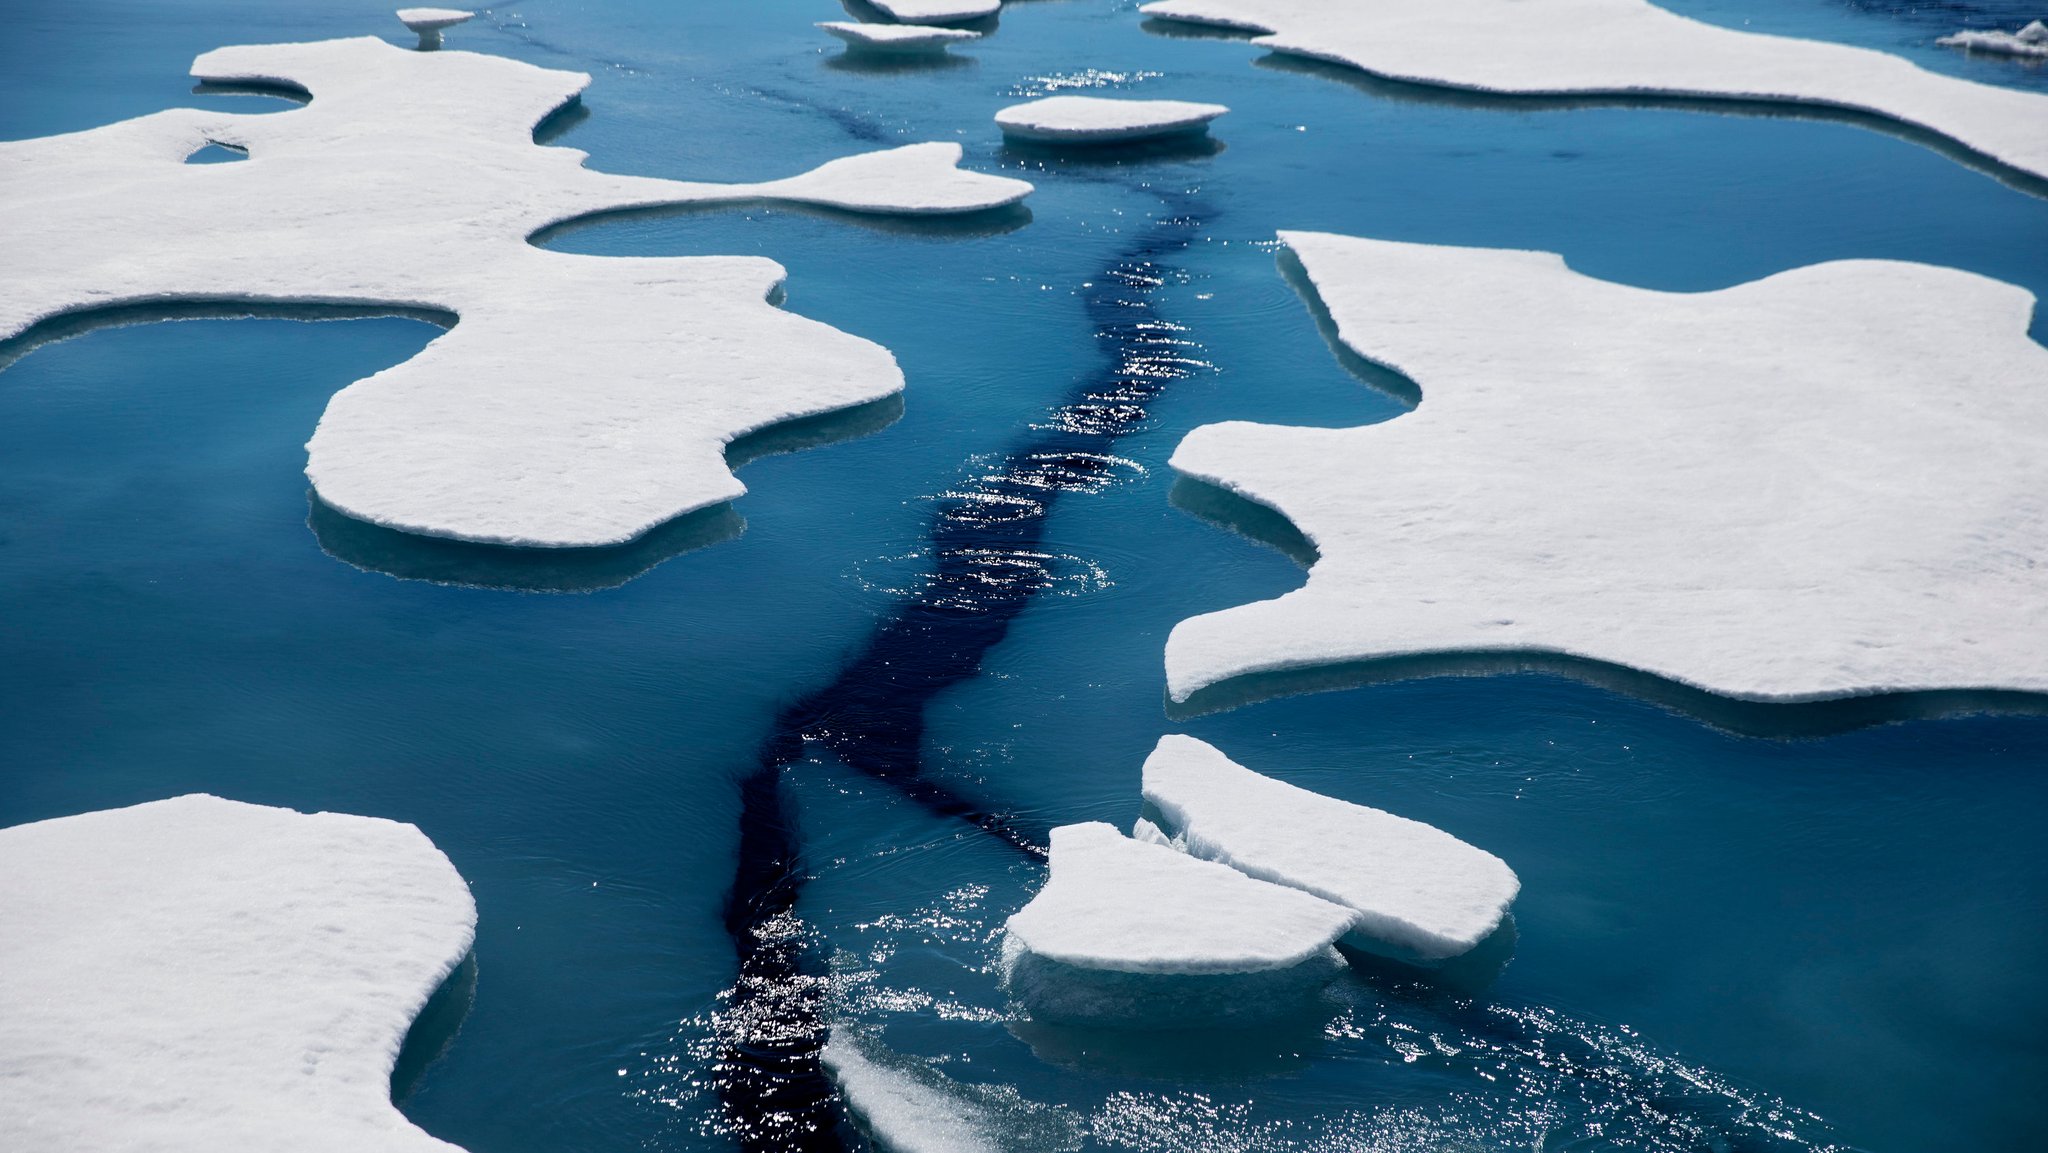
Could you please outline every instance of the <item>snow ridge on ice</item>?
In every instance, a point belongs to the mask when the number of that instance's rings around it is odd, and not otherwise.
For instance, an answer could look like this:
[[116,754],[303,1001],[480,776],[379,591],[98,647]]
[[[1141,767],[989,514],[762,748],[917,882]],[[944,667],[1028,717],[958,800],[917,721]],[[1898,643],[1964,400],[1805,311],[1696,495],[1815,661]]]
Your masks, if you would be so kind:
[[1346,64],[1387,78],[1498,93],[1568,95],[1670,96],[1782,101],[1866,112],[1930,130],[2021,172],[2048,179],[2048,96],[1975,83],[1926,71],[1899,57],[1857,47],[1724,29],[1678,15],[1644,0],[1440,0],[1422,5],[1406,0],[1160,0],[1140,8],[1146,16],[1260,32],[1251,43],[1279,52]]
[[1194,429],[1170,460],[1178,471],[1279,511],[1320,553],[1303,588],[1275,599],[1181,621],[1166,646],[1168,689],[1176,702],[1232,677],[1432,653],[1551,653],[1620,665],[1736,699],[1790,701],[1933,689],[2048,690],[2048,350],[2027,337],[2035,299],[2025,290],[1966,272],[1911,263],[1859,259],[1804,267],[1718,291],[1675,294],[1623,286],[1572,272],[1556,254],[1432,246],[1290,231],[1284,234],[1352,352],[1405,373],[1421,387],[1420,407],[1377,426],[1317,430],[1231,422]]
[[1031,141],[1078,143],[1122,142],[1204,131],[1210,121],[1230,111],[1224,105],[1168,100],[1148,100],[1058,95],[1005,107],[995,114],[995,121],[1009,137]]
[[468,888],[447,859],[414,826],[377,818],[295,811],[192,796],[0,829],[0,1147],[49,1153],[113,1153],[288,1149],[300,1153],[460,1153],[407,1121],[389,1099],[392,1066],[415,1015],[471,948],[476,912]]
[[[549,252],[527,242],[536,231],[566,220],[630,207],[775,199],[866,212],[945,214],[1012,205],[1031,190],[1027,182],[957,170],[960,145],[932,142],[842,158],[790,179],[720,186],[589,171],[583,152],[534,144],[534,125],[579,95],[590,77],[457,50],[419,53],[364,39],[229,48],[201,55],[192,73],[205,82],[286,84],[316,97],[296,110],[249,116],[180,108],[72,134],[0,144],[0,342],[67,313],[196,301],[371,305],[454,311],[461,321],[414,359],[347,387],[332,400],[309,444],[308,476],[328,505],[389,529],[495,544],[583,547],[623,543],[672,518],[743,494],[722,453],[733,437],[790,419],[853,408],[899,393],[903,376],[886,349],[769,304],[784,269],[756,257],[604,258]],[[187,166],[184,157],[212,141],[247,151],[246,162]]]
[[1359,949],[1422,962],[1442,961],[1469,951],[1497,929],[1519,890],[1519,879],[1502,860],[1430,825],[1309,791],[1253,772],[1198,739],[1167,734],[1143,766],[1143,792],[1150,833],[1194,856],[1227,865],[1249,876],[1307,892],[1353,910],[1358,918],[1344,940]]

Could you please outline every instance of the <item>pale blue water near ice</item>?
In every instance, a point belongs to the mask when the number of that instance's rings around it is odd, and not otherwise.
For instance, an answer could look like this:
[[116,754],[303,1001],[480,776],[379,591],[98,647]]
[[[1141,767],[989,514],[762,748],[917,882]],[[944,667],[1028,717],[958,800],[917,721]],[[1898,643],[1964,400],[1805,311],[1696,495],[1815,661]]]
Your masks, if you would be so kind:
[[[789,267],[788,307],[890,346],[910,379],[903,419],[868,438],[746,465],[745,532],[592,594],[542,595],[394,579],[327,554],[390,568],[453,563],[309,524],[301,445],[334,389],[416,352],[436,330],[408,319],[196,321],[100,331],[34,351],[0,373],[0,825],[203,789],[254,801],[393,816],[420,824],[473,883],[481,914],[473,1004],[441,1058],[403,1088],[415,1121],[474,1152],[729,1148],[711,1076],[712,1014],[735,969],[721,911],[740,845],[741,793],[782,708],[827,686],[920,587],[934,512],[1049,433],[1050,414],[1101,379],[1120,324],[1170,322],[1197,371],[1164,383],[1117,440],[1107,482],[1060,496],[1035,545],[1050,575],[983,659],[922,709],[925,777],[1022,828],[1135,815],[1138,763],[1161,731],[1185,730],[1288,780],[1435,823],[1504,856],[1524,878],[1513,958],[1491,983],[1431,992],[1387,973],[1360,974],[1305,1033],[1130,1047],[1006,1026],[988,936],[1041,877],[1014,849],[822,754],[783,772],[807,879],[795,906],[836,973],[837,1008],[960,1081],[1004,1085],[1062,1112],[1018,1121],[1101,1149],[2033,1149],[2043,1128],[2048,927],[2048,719],[1962,716],[1787,738],[1738,735],[1644,701],[1547,675],[1435,679],[1284,699],[1176,723],[1161,712],[1160,646],[1174,621],[1295,586],[1291,561],[1174,508],[1164,459],[1189,427],[1219,419],[1348,424],[1396,414],[1334,361],[1266,244],[1277,227],[1559,250],[1584,272],[1657,288],[1708,289],[1823,259],[1882,256],[1958,266],[2048,293],[2048,203],[1914,143],[1840,123],[1657,109],[1476,105],[1276,62],[1234,40],[1163,38],[1114,0],[1013,3],[993,37],[933,70],[850,69],[809,23],[841,15],[828,1],[592,5],[563,0],[500,9],[451,35],[451,45],[594,73],[587,111],[561,138],[611,170],[731,180],[781,174],[879,142],[959,138],[973,166],[1037,180],[1028,224],[974,234],[889,230],[782,210],[625,218],[551,237],[554,247],[609,254],[765,253]],[[257,101],[188,93],[190,57],[219,44],[404,31],[376,4],[25,2],[0,45],[0,137],[40,136],[192,101]],[[1005,153],[987,117],[1016,96],[1093,84],[1150,95],[1226,101],[1219,152],[1104,166]],[[1930,42],[1960,22],[2014,26],[2036,13],[2005,6],[1686,0],[1700,18],[1882,47],[1977,79],[2048,89],[2048,70],[1951,55]]]

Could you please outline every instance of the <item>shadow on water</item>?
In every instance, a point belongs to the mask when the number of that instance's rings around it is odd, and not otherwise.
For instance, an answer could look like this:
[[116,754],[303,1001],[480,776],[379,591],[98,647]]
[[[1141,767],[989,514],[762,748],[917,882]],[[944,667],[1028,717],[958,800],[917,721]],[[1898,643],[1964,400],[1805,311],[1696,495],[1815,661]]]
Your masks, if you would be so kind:
[[1167,39],[1198,40],[1224,40],[1249,41],[1266,33],[1257,30],[1155,17],[1149,17],[1140,22],[1141,31]]
[[1019,204],[966,213],[942,215],[916,215],[868,213],[766,198],[719,201],[714,203],[655,206],[605,210],[558,221],[529,234],[528,242],[543,248],[585,229],[626,222],[672,221],[683,224],[735,212],[785,212],[856,227],[896,237],[954,240],[999,236],[1021,229],[1032,221],[1031,209]]
[[428,1067],[442,1056],[452,1044],[474,1002],[477,978],[477,962],[472,951],[449,975],[429,998],[409,1029],[393,1066],[390,1079],[390,1095],[394,1104],[402,1104],[417,1088]]
[[822,66],[831,71],[862,75],[896,75],[943,72],[976,67],[979,62],[972,57],[960,55],[941,49],[915,52],[882,50],[849,45],[843,52],[823,57]]
[[1001,152],[1005,160],[1048,167],[1114,167],[1133,164],[1202,160],[1221,154],[1228,146],[1204,128],[1133,141],[1067,142],[1043,141],[1006,137]]
[[445,330],[454,326],[458,318],[454,312],[437,308],[389,304],[342,302],[335,303],[267,301],[225,298],[141,304],[126,304],[68,312],[37,323],[16,336],[0,342],[0,371],[40,347],[102,329],[183,320],[250,319],[284,319],[310,322],[394,317],[419,321]]
[[1340,366],[1364,384],[1411,409],[1419,406],[1423,398],[1421,386],[1401,372],[1359,354],[1342,341],[1335,320],[1296,253],[1283,246],[1275,254],[1276,265],[1283,279],[1301,298],[1308,310],[1316,328]]
[[1326,1044],[1324,1031],[1331,1013],[1326,1009],[1307,1009],[1294,1015],[1244,1028],[1114,1029],[1057,1024],[1019,1019],[1007,1023],[1008,1032],[1028,1047],[1036,1058],[1050,1065],[1082,1071],[1174,1081],[1233,1082],[1282,1075],[1301,1070],[1314,1061]]
[[1169,264],[1199,232],[1193,215],[1169,215],[1140,234],[1113,266],[1093,279],[1082,297],[1104,359],[1003,461],[939,507],[928,530],[935,571],[900,602],[831,683],[781,710],[752,770],[739,780],[742,809],[738,863],[724,918],[739,961],[739,976],[711,1017],[719,1054],[715,1083],[730,1136],[745,1150],[836,1150],[848,1147],[832,1087],[817,1059],[828,1032],[828,976],[795,910],[805,874],[780,776],[799,767],[813,742],[932,813],[970,823],[1032,858],[1044,855],[1045,829],[978,803],[930,776],[921,762],[926,707],[939,693],[972,677],[1034,595],[1053,584],[1042,542],[1047,514],[1063,493],[1100,491],[1128,472],[1111,452],[1118,438],[1146,420],[1150,404],[1170,386],[1207,367],[1178,327],[1156,315],[1150,296],[1180,274]]
[[307,88],[289,82],[277,81],[198,82],[189,90],[193,95],[212,96],[254,96],[281,100],[297,105],[306,105],[312,101],[313,95]]
[[1569,95],[1497,94],[1452,86],[1388,78],[1351,66],[1276,50],[1253,61],[1256,67],[1330,80],[1379,99],[1462,109],[1518,113],[1596,109],[1662,110],[1842,124],[1865,129],[1921,146],[2022,193],[2048,199],[2048,179],[2027,173],[1932,130],[1859,109],[1812,102],[1774,101],[1704,95],[1621,93],[1590,93]]
[[537,122],[532,131],[532,140],[536,145],[547,146],[560,139],[591,117],[591,112],[579,93],[572,96]]
[[1305,569],[1313,566],[1321,556],[1311,540],[1277,510],[1205,481],[1186,476],[1176,478],[1169,492],[1169,503],[1198,518],[1280,552]]

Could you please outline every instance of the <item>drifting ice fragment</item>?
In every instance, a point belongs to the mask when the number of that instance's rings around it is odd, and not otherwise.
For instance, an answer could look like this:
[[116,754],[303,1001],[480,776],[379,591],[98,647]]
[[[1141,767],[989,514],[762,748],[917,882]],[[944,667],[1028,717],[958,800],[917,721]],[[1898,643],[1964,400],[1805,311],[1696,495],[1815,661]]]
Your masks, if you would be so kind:
[[0,829],[0,1148],[51,1153],[146,1149],[163,1153],[280,1150],[308,1153],[460,1153],[411,1124],[390,1101],[392,1067],[413,1018],[471,948],[476,910],[463,878],[417,828],[385,819],[271,808],[195,795]]
[[2018,32],[1964,30],[1938,40],[1938,44],[1968,50],[2031,58],[2048,58],[2048,25],[2038,20],[2032,22]]
[[1226,867],[1125,837],[1107,824],[1097,822],[1056,828],[1051,835],[1050,877],[1037,896],[1006,923],[1004,974],[1012,993],[1039,1020],[1078,1024],[1175,1026],[1207,1021],[1256,1019],[1281,1013],[1321,987],[1343,964],[1330,945],[1353,925],[1353,911],[1312,895],[1254,879]]
[[935,25],[970,22],[994,15],[1000,10],[1002,0],[871,0],[874,6],[893,19],[904,24]]
[[868,52],[895,54],[941,52],[950,44],[980,39],[983,33],[967,30],[904,24],[888,24],[839,21],[835,22],[822,22],[816,25],[855,49]]
[[1245,769],[1208,744],[1184,735],[1163,736],[1143,769],[1144,837],[1159,837],[1190,855],[1224,864],[1250,876],[1310,893],[1353,909],[1358,916],[1344,943],[1372,952],[1418,962],[1438,962],[1468,952],[1497,929],[1520,888],[1516,875],[1502,860],[1429,825],[1305,790]]
[[475,14],[471,11],[441,8],[420,7],[397,10],[396,15],[407,28],[417,33],[419,37],[418,49],[431,50],[439,48],[442,43],[442,34],[445,29],[469,21]]
[[877,1146],[888,1153],[1066,1153],[1081,1147],[1081,1123],[1065,1111],[1025,1098],[1011,1086],[955,1082],[924,1060],[895,1052],[845,1026],[834,1026],[819,1059],[836,1084],[846,1107]]
[[1203,132],[1211,121],[1229,111],[1222,105],[1166,100],[1136,100],[1064,95],[1048,97],[1007,107],[995,114],[996,123],[1012,138],[1040,142],[1083,143],[1113,143]]

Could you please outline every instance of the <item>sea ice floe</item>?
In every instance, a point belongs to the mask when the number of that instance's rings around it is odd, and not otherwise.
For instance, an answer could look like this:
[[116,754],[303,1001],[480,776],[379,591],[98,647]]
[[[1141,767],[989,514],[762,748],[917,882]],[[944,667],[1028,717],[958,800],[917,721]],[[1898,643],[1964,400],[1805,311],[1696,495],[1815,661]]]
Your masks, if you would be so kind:
[[1001,0],[870,0],[873,6],[892,19],[904,24],[937,25],[964,23],[983,19],[997,14],[1001,7]]
[[119,1150],[206,1153],[235,1150],[460,1152],[412,1125],[390,1100],[392,1066],[415,1015],[471,948],[476,913],[469,889],[446,858],[411,824],[331,813],[311,814],[193,795],[0,829],[0,1148],[45,1153],[108,1153]]
[[1248,770],[1202,740],[1170,734],[1162,738],[1142,769],[1147,833],[1197,857],[1227,865],[1252,877],[1304,891],[1354,910],[1357,920],[1344,939],[1347,945],[1408,961],[1437,962],[1466,953],[1497,930],[1519,890],[1519,879],[1503,861],[1433,826],[1303,789]]
[[1125,837],[1110,825],[1093,822],[1052,830],[1049,880],[1027,905],[1008,919],[1003,949],[1004,973],[1011,992],[1038,1020],[1103,1025],[1167,1025],[1253,1018],[1270,1014],[1320,987],[1342,964],[1331,944],[1351,928],[1356,914],[1341,905],[1154,844]]
[[[879,346],[774,307],[767,298],[785,274],[777,263],[755,257],[605,258],[549,252],[527,242],[537,230],[566,220],[630,207],[775,199],[863,212],[951,214],[1014,204],[1031,185],[957,169],[957,143],[920,144],[843,158],[792,178],[732,186],[592,172],[582,152],[534,144],[534,125],[579,95],[590,77],[467,52],[418,53],[365,39],[223,49],[200,56],[192,72],[204,82],[286,84],[314,93],[307,107],[256,116],[178,109],[68,135],[0,144],[0,342],[34,338],[31,327],[71,313],[196,302],[380,305],[453,311],[461,320],[415,358],[337,393],[309,443],[308,476],[335,510],[391,529],[496,544],[588,547],[626,542],[671,518],[742,494],[722,455],[727,441],[765,425],[875,402],[903,388],[895,359]],[[247,162],[186,166],[184,156],[211,141],[248,151]]]
[[1422,5],[1405,0],[1159,0],[1140,9],[1149,16],[1257,32],[1254,44],[1279,52],[1343,63],[1387,78],[1498,93],[1697,97],[1790,102],[1865,112],[1930,130],[2019,171],[2048,179],[2048,95],[1979,84],[1926,71],[1897,56],[1845,45],[1736,31],[1688,19],[1645,0],[1446,0]]
[[884,1153],[1060,1153],[1081,1148],[1082,1124],[1064,1111],[1026,1099],[1011,1086],[958,1082],[920,1059],[893,1052],[849,1026],[834,1025],[819,1058],[839,1090],[844,1106]]
[[880,53],[924,53],[941,51],[952,44],[981,39],[982,33],[969,30],[907,24],[891,24],[839,21],[820,23],[816,26],[857,49]]
[[1937,40],[1940,45],[2026,58],[2048,58],[2048,25],[2036,19],[2016,33],[1981,30],[1965,30]]
[[1196,428],[1171,457],[1177,471],[1278,511],[1296,525],[1321,555],[1297,592],[1180,622],[1166,646],[1168,689],[1176,702],[1233,677],[1425,654],[1550,653],[1619,665],[1733,698],[1781,702],[1933,689],[2048,690],[2048,351],[2027,336],[2035,299],[2025,290],[1966,271],[1871,259],[1808,266],[1714,292],[1659,292],[1576,274],[1554,253],[1429,246],[1294,231],[1283,233],[1351,352],[1404,373],[1422,390],[1418,409],[1372,427],[1317,429],[1230,422]]
[[442,35],[445,29],[466,22],[474,17],[474,11],[444,8],[417,7],[397,10],[396,15],[405,26],[419,36],[418,48],[425,50],[439,48],[442,43]]
[[1047,97],[1006,107],[995,113],[995,120],[1007,136],[1028,141],[1075,143],[1110,143],[1195,133],[1206,130],[1209,122],[1229,111],[1224,105],[1168,100],[1142,100],[1062,95]]

